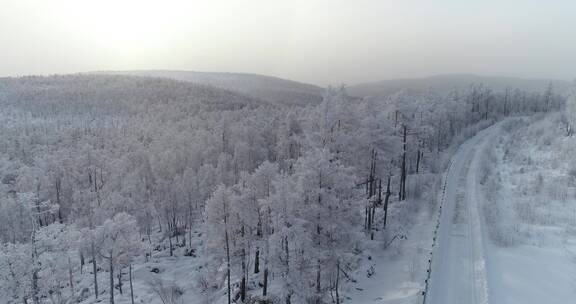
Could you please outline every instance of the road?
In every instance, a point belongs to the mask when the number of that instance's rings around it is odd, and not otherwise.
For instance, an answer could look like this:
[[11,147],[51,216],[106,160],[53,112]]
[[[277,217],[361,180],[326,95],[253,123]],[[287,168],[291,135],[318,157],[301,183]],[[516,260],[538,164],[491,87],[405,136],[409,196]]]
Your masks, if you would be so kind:
[[445,189],[442,195],[442,207],[433,251],[431,273],[428,292],[426,296],[426,304],[486,304],[490,303],[486,260],[484,252],[486,240],[479,207],[482,199],[481,192],[479,188],[479,170],[481,162],[481,156],[485,146],[495,139],[500,131],[500,124],[496,124],[480,132],[475,136],[463,143],[454,156],[445,177]]

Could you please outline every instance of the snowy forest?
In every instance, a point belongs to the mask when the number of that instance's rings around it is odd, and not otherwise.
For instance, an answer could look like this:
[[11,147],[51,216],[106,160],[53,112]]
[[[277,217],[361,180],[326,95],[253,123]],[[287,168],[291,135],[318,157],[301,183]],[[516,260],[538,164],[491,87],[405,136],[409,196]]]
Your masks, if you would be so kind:
[[[574,134],[570,116],[563,115],[567,99],[550,84],[535,92],[512,87],[497,91],[479,83],[448,92],[403,90],[385,95],[360,97],[349,95],[345,86],[327,88],[320,97],[284,103],[256,97],[246,93],[198,83],[150,77],[97,74],[80,74],[63,76],[0,78],[0,302],[37,304],[94,303],[164,303],[356,303],[352,294],[366,287],[359,284],[378,274],[388,278],[378,283],[387,286],[396,272],[382,273],[371,265],[378,251],[401,258],[409,253],[400,249],[417,238],[431,241],[433,224],[423,226],[422,233],[409,233],[424,222],[432,223],[441,205],[437,198],[445,182],[442,177],[459,145],[485,128],[516,117],[540,117],[553,114],[565,137]],[[425,264],[408,263],[412,280],[424,284],[426,279],[425,248],[411,248]],[[499,189],[495,180],[490,189]]]

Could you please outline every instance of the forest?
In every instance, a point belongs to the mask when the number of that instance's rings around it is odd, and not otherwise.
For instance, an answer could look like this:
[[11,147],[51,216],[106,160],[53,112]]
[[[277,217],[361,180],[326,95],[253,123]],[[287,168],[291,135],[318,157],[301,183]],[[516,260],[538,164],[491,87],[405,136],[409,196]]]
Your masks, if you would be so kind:
[[[80,74],[61,76],[0,78],[0,285],[0,302],[7,303],[140,303],[146,288],[163,304],[188,303],[183,299],[202,299],[208,303],[347,303],[342,291],[352,281],[370,241],[379,241],[383,252],[407,237],[402,233],[416,223],[415,210],[425,207],[435,211],[443,173],[456,146],[481,130],[510,116],[528,116],[563,110],[567,100],[550,85],[535,93],[511,87],[497,91],[478,83],[445,93],[405,90],[381,96],[355,97],[348,94],[345,86],[327,88],[320,98],[288,103],[275,102],[235,91],[189,82],[138,76]],[[184,282],[153,280],[155,273],[164,269],[152,267],[146,283],[133,282],[133,271],[157,261],[175,261],[178,266],[194,261],[196,267],[192,291],[181,286]],[[569,123],[566,132],[573,132]]]

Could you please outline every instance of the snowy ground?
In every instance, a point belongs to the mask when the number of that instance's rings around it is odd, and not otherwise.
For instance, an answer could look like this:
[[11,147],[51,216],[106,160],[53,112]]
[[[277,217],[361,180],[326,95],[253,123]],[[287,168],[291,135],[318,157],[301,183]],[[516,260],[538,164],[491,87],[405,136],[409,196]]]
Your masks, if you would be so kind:
[[[372,303],[404,304],[421,303],[422,299],[421,293],[424,288],[426,265],[426,259],[429,255],[431,245],[433,213],[426,210],[421,210],[415,219],[415,223],[408,233],[400,231],[396,234],[387,237],[386,241],[374,241],[371,248],[366,253],[371,259],[364,258],[362,265],[355,273],[356,283],[349,283],[347,292],[344,293],[348,300],[347,303],[367,304]],[[396,239],[385,251],[383,247],[385,243],[390,241],[394,235],[405,235],[407,239]]]
[[539,303],[555,304],[572,303],[576,297],[576,228],[576,174],[573,155],[576,147],[576,137],[566,137],[559,115],[554,114],[548,117],[532,120],[524,119],[509,123],[504,132],[491,150],[487,150],[484,154],[489,167],[484,170],[482,179],[486,195],[483,204],[490,240],[487,252],[490,263],[489,279],[491,302],[505,304],[520,303],[524,304]]
[[[476,236],[481,234],[479,216],[470,208],[456,203],[456,198],[462,196],[462,190],[474,184],[475,180],[470,172],[475,172],[475,169],[469,170],[473,162],[480,158],[475,152],[481,146],[489,142],[499,131],[499,124],[484,130],[465,142],[454,152],[449,169],[443,178],[432,177],[436,182],[425,191],[424,198],[406,202],[412,205],[409,214],[413,217],[403,223],[410,223],[386,236],[386,240],[377,240],[372,242],[372,247],[366,254],[370,256],[370,260],[365,259],[356,273],[357,282],[349,284],[345,294],[350,303],[423,304],[423,292],[426,288],[425,282],[432,250],[438,250],[434,240],[434,231],[439,221],[446,221],[451,226],[453,219],[457,221],[454,231],[448,229],[443,232],[454,239],[452,244],[444,244],[446,251],[450,250],[449,246],[462,246],[463,252],[446,253],[442,272],[451,272],[450,281],[443,281],[443,286],[438,287],[447,294],[444,288],[468,284],[468,290],[463,292],[469,294],[472,287],[471,278],[467,281],[460,281],[464,271],[471,273],[472,269],[480,270],[472,263],[480,261],[483,255],[469,255],[472,251],[481,252],[483,245]],[[452,254],[459,255],[460,259],[468,258],[457,263],[465,263],[466,271],[457,266],[452,268],[449,261],[459,256],[448,256]],[[394,241],[387,250],[383,250],[384,243],[388,242],[394,235],[405,235],[406,239]],[[474,242],[460,243],[464,234],[473,235]],[[481,272],[476,274],[475,280],[480,280],[484,274]],[[455,303],[468,303],[467,299],[460,301],[454,297]],[[411,176],[412,179],[419,178],[426,180],[425,176]],[[440,213],[441,209],[452,209],[453,211]],[[463,223],[464,218],[474,217],[473,222],[467,220]],[[442,297],[442,301],[428,303],[452,303],[443,301],[447,299]],[[444,183],[446,183],[446,193],[442,192]],[[479,290],[476,296],[482,298]],[[447,207],[439,208],[442,201],[442,205]],[[369,272],[374,274],[368,276]]]
[[572,163],[572,152],[576,146],[576,139],[566,137],[558,114],[542,118],[524,118],[510,119],[485,130],[463,144],[452,160],[452,166],[448,173],[446,195],[433,257],[430,287],[426,303],[501,303],[505,304],[558,303],[571,303],[576,296],[576,242],[573,238],[576,234],[576,168]]
[[517,303],[521,304],[542,303],[568,303],[576,297],[576,242],[573,238],[576,232],[576,165],[571,164],[572,151],[576,151],[576,139],[565,137],[558,117],[553,115],[543,119],[522,118],[510,119],[486,129],[462,144],[454,155],[446,177],[446,191],[439,194],[442,207],[436,241],[427,242],[434,237],[431,232],[436,223],[434,211],[421,210],[414,225],[407,234],[408,239],[397,243],[394,249],[375,254],[372,263],[364,263],[364,273],[373,265],[375,272],[370,278],[360,275],[356,287],[347,293],[351,303],[421,303],[429,250],[433,251],[431,280],[425,303]]
[[[169,256],[169,251],[164,248],[153,252],[153,258],[146,262],[142,260],[133,266],[133,283],[135,299],[135,303],[156,304],[205,303],[216,303],[216,298],[223,298],[223,294],[209,294],[201,292],[200,280],[201,270],[205,266],[206,260],[201,258],[197,251],[191,256],[185,256],[186,247],[175,247],[174,256]],[[109,277],[107,272],[99,272],[100,297],[97,301],[93,295],[93,279],[90,265],[86,265],[85,273],[77,289],[80,290],[84,287],[89,287],[90,291],[86,300],[82,304],[109,303]],[[128,268],[123,268],[123,294],[120,295],[116,280],[115,299],[115,304],[126,304],[131,303],[128,277]],[[196,232],[193,236],[193,248],[198,248],[200,238]],[[101,267],[106,268],[105,263]]]
[[474,137],[463,144],[453,158],[446,177],[446,186],[443,199],[442,208],[432,259],[432,269],[426,303],[442,304],[473,303],[488,303],[488,284],[486,270],[484,233],[478,210],[478,203],[481,199],[480,192],[477,188],[478,184],[477,180],[480,163],[481,150],[492,141],[495,136],[500,133],[501,124],[497,124],[482,131]]

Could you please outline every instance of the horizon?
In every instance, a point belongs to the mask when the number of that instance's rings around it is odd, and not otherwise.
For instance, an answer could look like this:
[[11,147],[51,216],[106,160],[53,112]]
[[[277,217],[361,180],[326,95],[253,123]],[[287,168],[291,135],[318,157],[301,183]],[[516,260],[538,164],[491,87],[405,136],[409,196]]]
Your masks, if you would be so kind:
[[283,2],[218,0],[208,3],[178,0],[158,1],[151,0],[93,1],[56,0],[50,2],[34,0],[2,0],[4,8],[0,13],[0,76],[15,76],[83,73],[91,71],[154,70],[175,70],[244,73],[266,75],[324,86],[343,83],[351,85],[382,80],[424,78],[436,75],[455,74],[494,75],[498,77],[571,80],[575,77],[571,69],[576,63],[572,55],[576,50],[576,41],[566,39],[576,24],[570,13],[576,9],[576,4],[569,1],[559,1],[552,4],[535,1],[514,0],[501,3],[494,0],[462,3],[451,0],[441,0],[425,3],[413,0],[401,2],[364,0],[352,4],[344,1],[307,1]]
[[576,78],[571,79],[536,77],[504,76],[506,75],[488,75],[468,73],[450,73],[434,74],[417,77],[403,77],[369,80],[356,83],[347,83],[339,82],[324,84],[313,83],[297,79],[288,78],[276,75],[264,74],[249,72],[225,71],[210,71],[167,69],[137,69],[133,70],[101,70],[85,71],[65,73],[24,74],[20,75],[0,75],[0,79],[5,78],[38,77],[63,76],[70,75],[79,75],[102,74],[112,73],[116,74],[136,72],[166,72],[189,73],[222,74],[250,75],[268,77],[299,83],[306,85],[310,85],[322,88],[339,86],[350,87],[373,84],[390,81],[405,81],[430,79],[440,77],[467,77],[490,78],[496,78],[514,80],[543,81],[549,81],[572,82],[576,81]]

